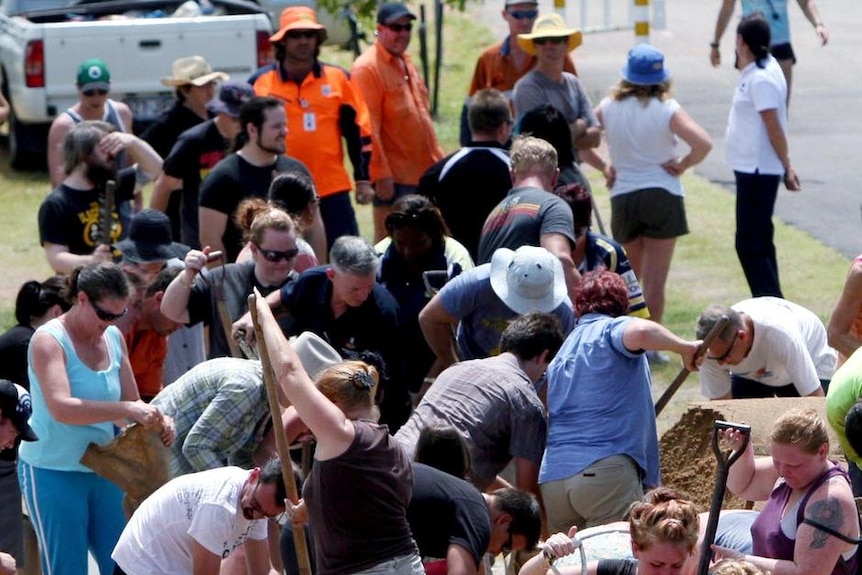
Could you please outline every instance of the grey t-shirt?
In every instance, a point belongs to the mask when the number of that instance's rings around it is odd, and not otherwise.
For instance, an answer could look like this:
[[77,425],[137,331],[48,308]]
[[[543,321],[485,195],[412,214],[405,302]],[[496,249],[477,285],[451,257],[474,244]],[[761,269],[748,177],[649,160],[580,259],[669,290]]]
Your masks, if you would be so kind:
[[513,101],[516,117],[520,118],[524,113],[536,107],[549,104],[558,109],[570,124],[581,118],[590,126],[597,126],[598,122],[593,110],[593,106],[580,79],[568,72],[563,72],[562,82],[556,82],[537,70],[532,70],[520,79],[515,85],[513,93]]
[[430,426],[448,425],[456,428],[467,441],[473,460],[473,483],[481,489],[485,488],[513,457],[529,460],[539,465],[544,451],[547,423],[542,404],[530,380],[518,364],[514,355],[506,353],[497,357],[461,362],[445,370],[430,388],[410,418],[395,436],[412,459],[421,429]]

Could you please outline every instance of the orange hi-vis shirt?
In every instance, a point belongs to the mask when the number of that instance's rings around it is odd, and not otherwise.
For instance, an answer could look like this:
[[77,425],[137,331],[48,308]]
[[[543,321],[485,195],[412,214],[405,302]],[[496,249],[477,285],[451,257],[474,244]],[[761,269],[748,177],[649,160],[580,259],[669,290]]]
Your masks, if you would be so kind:
[[[537,60],[536,56],[528,56],[524,66],[519,70],[511,54],[508,35],[503,41],[492,46],[483,51],[476,64],[468,95],[472,96],[479,90],[492,88],[500,91],[510,97],[510,93],[519,79],[535,67]],[[571,56],[567,55],[564,65],[564,71],[577,75]]]
[[378,41],[355,60],[351,70],[351,80],[366,102],[370,114],[373,132],[373,150],[371,166],[371,176],[374,181],[391,177],[395,183],[417,186],[420,178],[427,168],[443,157],[444,153],[437,140],[429,110],[428,91],[415,65],[406,53],[399,58],[388,52]]
[[285,102],[288,127],[286,139],[287,153],[304,164],[312,175],[319,196],[323,197],[351,190],[354,184],[344,167],[343,137],[353,166],[353,180],[370,180],[369,165],[371,158],[371,146],[372,130],[367,108],[361,96],[351,84],[346,70],[316,61],[311,72],[299,82],[287,74],[278,62],[261,69],[250,79],[256,95],[277,97]]

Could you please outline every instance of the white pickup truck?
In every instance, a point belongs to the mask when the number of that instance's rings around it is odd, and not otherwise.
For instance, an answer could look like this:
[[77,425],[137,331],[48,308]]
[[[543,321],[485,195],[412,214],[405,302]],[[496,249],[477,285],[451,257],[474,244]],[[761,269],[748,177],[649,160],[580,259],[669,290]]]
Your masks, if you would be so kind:
[[9,0],[0,0],[0,70],[3,93],[12,106],[9,130],[9,148],[13,166],[23,168],[44,165],[48,129],[52,120],[77,100],[75,77],[79,64],[88,58],[99,57],[107,63],[111,73],[111,97],[126,102],[133,111],[137,132],[171,104],[174,98],[170,89],[160,83],[160,77],[169,76],[172,62],[179,57],[200,54],[217,70],[230,74],[233,79],[243,81],[271,58],[268,38],[273,29],[269,15],[258,4],[245,0],[185,0]]

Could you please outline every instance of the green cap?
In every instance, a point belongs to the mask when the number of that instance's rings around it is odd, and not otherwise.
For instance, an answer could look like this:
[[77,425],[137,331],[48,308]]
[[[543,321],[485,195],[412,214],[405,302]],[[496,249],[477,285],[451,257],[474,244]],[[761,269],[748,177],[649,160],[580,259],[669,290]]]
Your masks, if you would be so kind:
[[85,61],[79,66],[77,74],[77,85],[81,90],[100,89],[108,91],[110,88],[110,73],[106,63],[100,59],[96,58],[92,58]]

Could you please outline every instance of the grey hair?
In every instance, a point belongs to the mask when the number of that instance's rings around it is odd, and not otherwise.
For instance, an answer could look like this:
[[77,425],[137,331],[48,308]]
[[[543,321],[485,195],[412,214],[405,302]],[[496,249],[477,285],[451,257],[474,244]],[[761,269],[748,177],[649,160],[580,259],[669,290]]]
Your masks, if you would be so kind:
[[378,255],[373,246],[366,239],[356,236],[341,236],[334,242],[330,251],[330,262],[333,268],[337,271],[363,277],[376,274],[379,262]]
[[64,164],[63,166],[65,174],[69,175],[78,165],[86,161],[93,153],[100,140],[107,134],[116,130],[113,125],[100,120],[89,120],[73,125],[65,135],[62,141],[62,147]]
[[705,338],[723,315],[725,315],[729,318],[729,322],[718,336],[718,339],[724,342],[729,342],[737,331],[743,327],[742,317],[738,312],[727,306],[712,304],[703,311],[698,319],[696,329],[696,337],[701,340]]

